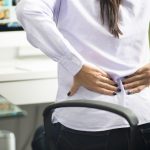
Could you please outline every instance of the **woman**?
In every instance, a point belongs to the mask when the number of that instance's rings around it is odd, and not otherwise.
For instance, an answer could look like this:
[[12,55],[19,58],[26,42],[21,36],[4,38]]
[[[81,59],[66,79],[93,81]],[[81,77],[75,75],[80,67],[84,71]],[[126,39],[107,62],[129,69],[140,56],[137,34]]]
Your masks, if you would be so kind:
[[[58,91],[56,100],[59,101],[77,99],[84,99],[101,100],[121,105],[132,109],[140,121],[139,126],[140,130],[144,128],[150,131],[150,87],[150,65],[149,60],[150,56],[148,42],[148,35],[150,7],[150,0],[60,0],[21,0],[17,7],[17,15],[19,20],[27,33],[27,37],[30,43],[41,50],[53,60],[58,62]],[[62,108],[54,112],[52,120],[55,132],[52,138],[55,138],[59,150],[111,150],[128,150],[128,124],[124,119],[108,112],[85,108]],[[148,137],[140,134],[137,140],[137,149],[142,150],[146,149],[146,143],[150,142],[150,134]]]

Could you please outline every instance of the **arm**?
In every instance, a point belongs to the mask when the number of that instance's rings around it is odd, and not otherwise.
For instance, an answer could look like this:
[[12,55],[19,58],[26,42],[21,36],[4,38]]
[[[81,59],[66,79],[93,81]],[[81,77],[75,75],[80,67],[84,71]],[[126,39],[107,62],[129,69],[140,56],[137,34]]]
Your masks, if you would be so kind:
[[48,56],[55,61],[56,61],[61,64],[73,75],[75,75],[81,68],[83,64],[83,59],[81,56],[63,36],[59,31],[54,20],[54,13],[55,7],[58,2],[58,0],[21,0],[18,4],[16,8],[17,17],[20,22],[25,30],[27,34],[27,38],[30,43],[41,50]]
[[75,77],[77,74],[77,79],[75,79],[72,87],[70,96],[74,94],[80,86],[83,86],[88,89],[96,92],[110,95],[114,95],[114,92],[117,91],[117,87],[116,87],[114,82],[110,80],[110,78],[108,74],[104,72],[100,69],[96,69],[82,64],[84,64],[84,60],[81,56],[63,36],[59,31],[54,20],[54,17],[55,7],[59,0],[21,0],[17,6],[16,10],[18,19],[22,25],[25,30],[27,34],[28,41],[34,46],[40,49],[47,55],[55,61],[56,61],[62,65]]

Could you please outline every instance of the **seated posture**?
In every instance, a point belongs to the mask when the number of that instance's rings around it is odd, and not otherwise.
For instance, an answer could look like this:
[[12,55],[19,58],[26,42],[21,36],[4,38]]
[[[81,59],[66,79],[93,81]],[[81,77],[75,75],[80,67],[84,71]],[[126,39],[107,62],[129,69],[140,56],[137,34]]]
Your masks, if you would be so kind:
[[[136,140],[137,150],[150,150],[150,105],[150,56],[148,34],[150,15],[150,0],[21,0],[16,9],[18,19],[26,32],[28,41],[34,46],[44,52],[45,54],[58,63],[58,91],[56,101],[73,100],[79,99],[89,100],[98,100],[118,104],[132,110],[137,116],[139,120],[138,130],[137,128],[138,135]],[[54,111],[52,118],[52,127],[51,138],[54,140],[58,150],[128,150],[129,132],[129,127],[127,122],[122,118],[114,114],[104,111],[86,108],[61,108]],[[44,133],[42,128],[40,134]]]

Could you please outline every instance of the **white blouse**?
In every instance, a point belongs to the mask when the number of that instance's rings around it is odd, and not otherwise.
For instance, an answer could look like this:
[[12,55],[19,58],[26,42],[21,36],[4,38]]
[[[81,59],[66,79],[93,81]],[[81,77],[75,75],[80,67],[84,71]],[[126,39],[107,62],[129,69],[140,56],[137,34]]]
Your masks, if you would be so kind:
[[[123,34],[119,39],[114,37],[109,31],[106,23],[103,25],[100,14],[100,8],[98,0],[21,0],[16,9],[18,19],[27,33],[27,38],[30,43],[41,50],[53,60],[58,62],[58,91],[56,99],[58,101],[77,99],[84,99],[99,100],[118,104],[130,108],[138,117],[141,125],[150,121],[150,88],[146,88],[139,93],[131,95],[127,95],[122,83],[124,77],[133,73],[138,69],[149,62],[150,56],[148,36],[148,32],[150,16],[150,0],[122,0],[119,15],[119,26]],[[122,118],[114,114],[104,111],[86,108],[62,108],[56,110],[53,116],[54,122],[59,122],[66,126],[77,130],[90,131],[99,131],[124,127],[128,126],[126,121]],[[122,91],[113,97],[90,91],[84,87],[80,87],[76,94],[70,97],[67,96],[73,81],[73,77],[81,68],[83,64],[89,64],[102,69],[108,73],[118,84]]]

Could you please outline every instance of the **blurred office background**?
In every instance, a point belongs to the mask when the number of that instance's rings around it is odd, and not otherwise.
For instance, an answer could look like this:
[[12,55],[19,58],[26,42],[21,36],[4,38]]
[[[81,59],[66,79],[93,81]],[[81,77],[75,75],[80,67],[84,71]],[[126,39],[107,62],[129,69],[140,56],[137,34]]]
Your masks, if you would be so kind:
[[[27,42],[25,33],[16,19],[15,11],[15,7],[17,3],[17,0],[0,0],[0,131],[7,131],[12,132],[15,136],[16,141],[15,142],[16,146],[16,150],[31,150],[31,141],[33,134],[35,130],[42,122],[42,112],[45,107],[46,106],[55,99],[56,92],[57,88],[57,73],[56,75],[57,68],[57,64],[44,55],[40,50],[34,48]],[[2,101],[1,97],[7,101],[16,105],[27,113],[21,117],[18,116],[14,117],[1,117],[1,113],[3,113],[4,109],[9,109],[4,104],[2,108]],[[15,150],[8,148],[3,148],[7,142],[2,142],[2,137],[0,133],[0,150]]]
[[[33,134],[35,130],[42,122],[42,113],[44,108],[51,102],[55,99],[57,87],[57,64],[44,55],[40,50],[34,48],[27,42],[25,33],[19,24],[16,19],[15,11],[15,7],[17,3],[17,0],[0,0],[0,95],[7,101],[16,105],[20,108],[26,112],[26,115],[19,117],[7,117],[0,118],[0,131],[6,130],[14,133],[15,137],[16,150],[31,150],[31,141]],[[2,111],[2,107],[0,107],[0,114]],[[10,149],[4,149],[7,150],[12,150]],[[0,145],[1,150],[2,145]]]

